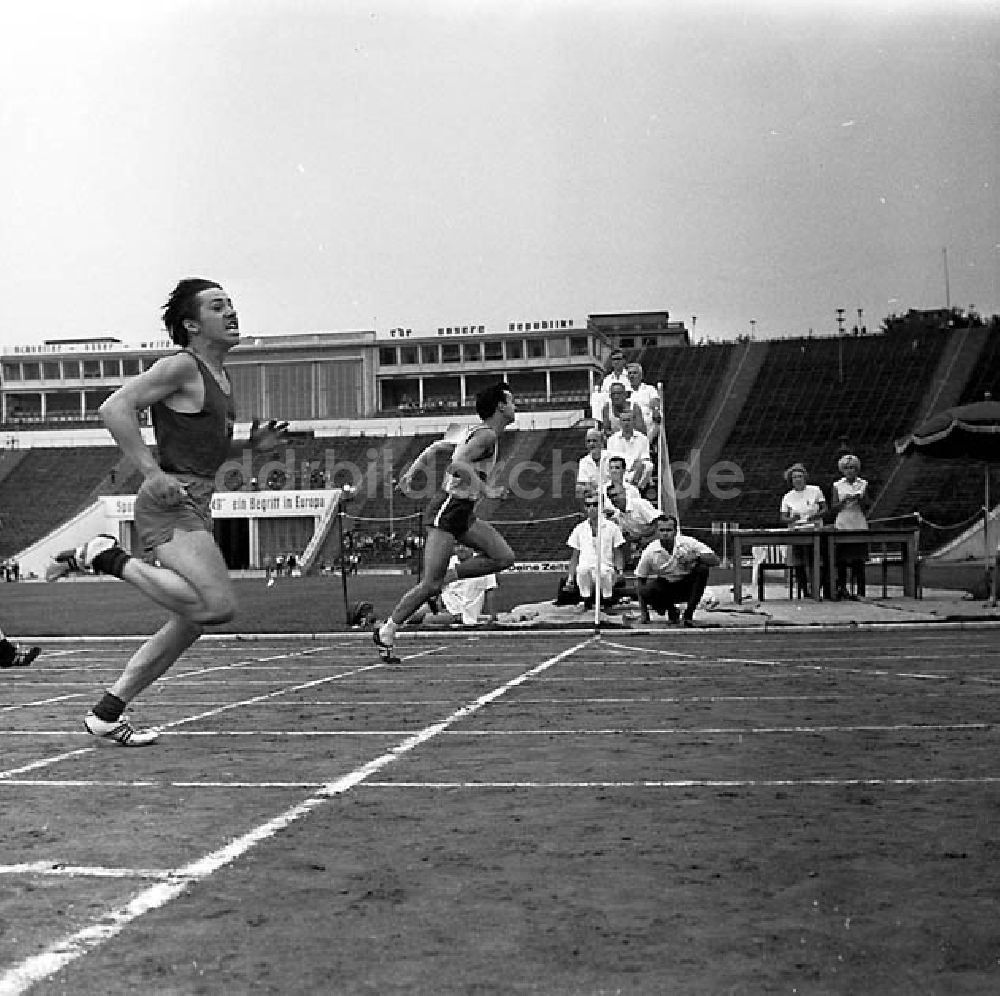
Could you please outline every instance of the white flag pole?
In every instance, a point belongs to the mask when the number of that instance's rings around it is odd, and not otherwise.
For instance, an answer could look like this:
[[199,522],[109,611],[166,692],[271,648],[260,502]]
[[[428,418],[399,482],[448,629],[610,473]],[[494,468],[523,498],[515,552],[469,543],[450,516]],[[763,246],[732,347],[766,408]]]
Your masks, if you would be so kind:
[[662,448],[665,442],[663,428],[664,421],[663,416],[663,403],[664,397],[663,384],[661,380],[657,385],[657,391],[660,409],[660,420],[657,431],[658,441],[657,449],[658,459],[657,475],[658,481],[657,507],[662,515],[664,509],[664,502],[665,476],[663,472]]
[[658,454],[657,458],[658,470],[658,507],[661,513],[677,517],[678,532],[680,528],[678,505],[671,469],[665,422],[665,410],[663,385],[660,381],[657,386],[660,400],[660,421],[658,429]]
[[601,591],[602,567],[602,555],[606,482],[605,484],[599,461],[598,468],[598,522],[595,540],[596,548],[596,563],[594,583],[594,635],[600,635]]

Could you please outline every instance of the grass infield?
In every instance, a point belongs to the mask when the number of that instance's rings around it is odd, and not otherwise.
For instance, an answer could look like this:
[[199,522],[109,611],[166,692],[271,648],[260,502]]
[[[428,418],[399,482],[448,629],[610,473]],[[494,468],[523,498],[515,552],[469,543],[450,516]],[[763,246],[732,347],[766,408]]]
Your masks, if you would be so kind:
[[[151,634],[166,619],[165,612],[127,584],[105,579],[81,579],[51,583],[14,583],[1,585],[0,625],[15,639],[21,634],[35,636],[134,636]],[[239,607],[236,617],[228,624],[211,628],[211,632],[226,634],[293,633],[329,632],[345,629],[345,599],[341,574],[282,579],[268,588],[263,578],[235,579]],[[507,612],[519,605],[555,599],[559,574],[552,572],[500,574],[495,599],[495,611]],[[360,574],[347,579],[347,602],[350,607],[358,600],[371,601],[380,617],[386,616],[400,596],[418,580],[411,574]],[[983,578],[981,565],[924,565],[925,586],[966,590]],[[709,584],[727,591],[732,587],[729,570],[713,569]],[[869,585],[879,584],[880,570],[869,567]],[[899,583],[895,565],[890,571],[890,583]],[[749,571],[744,571],[745,585],[749,579]]]
[[[1,585],[2,605],[0,624],[15,641],[23,634],[35,637],[58,636],[130,636],[150,634],[165,621],[166,612],[127,584],[103,579],[84,579],[51,583],[16,583]],[[340,574],[314,577],[282,578],[269,588],[262,578],[234,580],[239,605],[236,617],[227,624],[211,628],[211,632],[227,634],[290,633],[318,633],[345,629],[344,586]],[[363,574],[349,577],[347,584],[348,605],[362,599],[372,602],[379,616],[384,617],[403,593],[418,580],[412,575],[385,575]],[[495,605],[498,611],[508,611],[515,605],[555,598],[558,575],[550,573],[508,575],[499,579],[500,586]]]

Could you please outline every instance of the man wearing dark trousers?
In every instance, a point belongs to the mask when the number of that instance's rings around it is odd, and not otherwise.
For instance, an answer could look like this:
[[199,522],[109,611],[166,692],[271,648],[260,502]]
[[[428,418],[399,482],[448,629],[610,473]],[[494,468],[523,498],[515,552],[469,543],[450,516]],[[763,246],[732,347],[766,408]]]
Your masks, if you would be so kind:
[[[671,623],[683,623],[684,627],[694,627],[693,616],[707,585],[710,567],[720,564],[719,556],[705,544],[688,536],[679,534],[677,517],[665,515],[655,521],[656,537],[644,550],[635,571],[639,585],[640,621],[648,624],[650,607],[660,615],[666,612]],[[677,607],[677,603],[685,603],[683,618]]]

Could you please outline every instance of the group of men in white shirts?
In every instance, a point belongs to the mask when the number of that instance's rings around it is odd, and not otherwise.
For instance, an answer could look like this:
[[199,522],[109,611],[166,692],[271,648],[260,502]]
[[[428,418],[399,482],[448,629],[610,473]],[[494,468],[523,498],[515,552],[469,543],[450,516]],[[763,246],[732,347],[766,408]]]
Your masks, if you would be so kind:
[[[658,394],[650,385],[642,383],[643,370],[639,364],[624,365],[624,355],[617,351],[611,356],[612,368],[591,404],[599,425],[586,429],[586,454],[579,460],[576,493],[583,502],[587,517],[574,528],[567,541],[571,551],[567,583],[577,588],[586,609],[593,608],[598,591],[603,606],[611,607],[615,582],[635,558],[627,556],[628,548],[642,548],[636,567],[641,622],[649,622],[649,608],[662,615],[666,612],[671,622],[693,626],[693,615],[707,584],[709,568],[719,563],[719,558],[708,546],[679,532],[677,518],[662,515],[658,507],[641,494],[652,479],[653,467],[645,426],[659,429],[660,411]],[[602,488],[606,521],[599,523]],[[622,377],[626,378],[631,394],[623,387]],[[676,603],[684,602],[683,617]],[[598,534],[601,548],[598,561]]]
[[635,428],[649,438],[657,429],[661,418],[659,393],[654,386],[643,381],[644,371],[639,362],[626,363],[624,352],[616,348],[610,355],[611,371],[604,377],[600,388],[591,395],[591,411],[593,416],[606,430],[618,428],[615,420],[623,409],[633,411]]

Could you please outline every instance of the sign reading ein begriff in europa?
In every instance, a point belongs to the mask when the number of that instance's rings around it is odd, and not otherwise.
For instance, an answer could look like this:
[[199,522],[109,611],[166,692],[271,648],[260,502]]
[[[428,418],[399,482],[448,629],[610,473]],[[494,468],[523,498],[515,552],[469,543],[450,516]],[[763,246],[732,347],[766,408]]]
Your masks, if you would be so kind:
[[[218,518],[254,518],[306,516],[319,517],[335,503],[339,490],[293,490],[250,492],[217,492],[212,499],[212,516]],[[134,517],[135,495],[118,495],[114,496],[102,496],[107,517],[112,520],[132,521]]]

